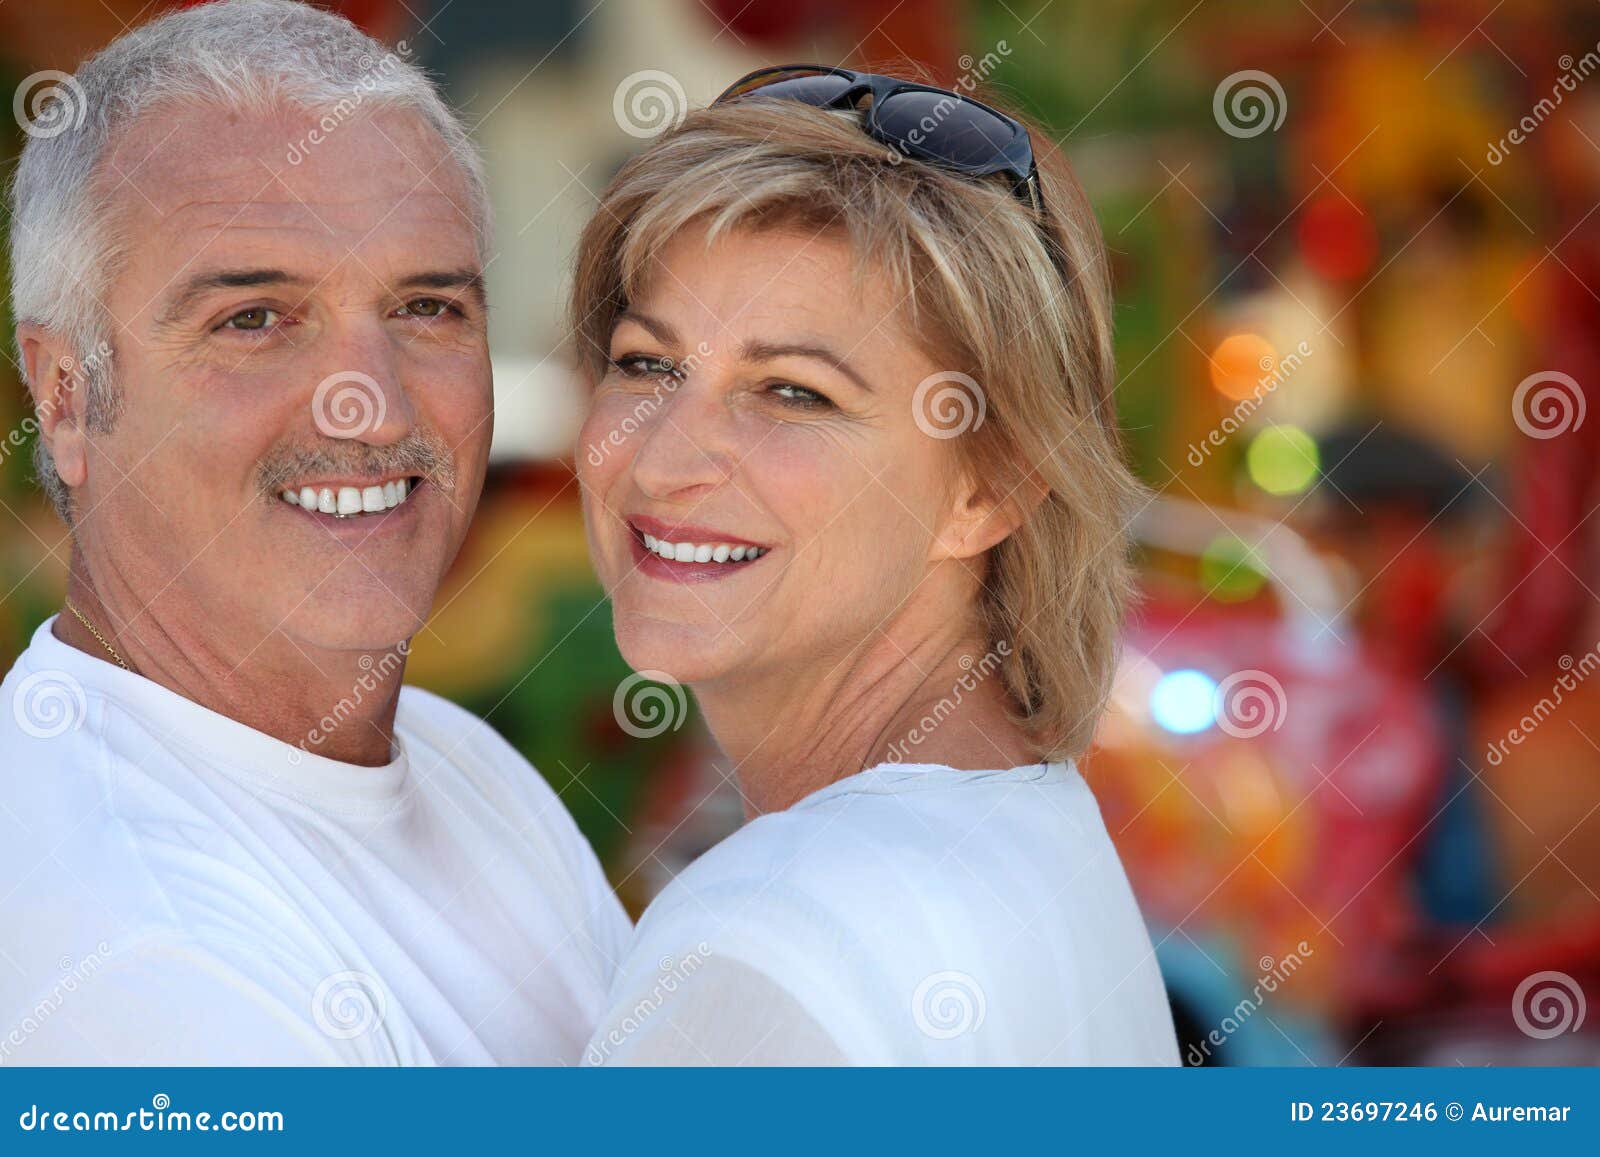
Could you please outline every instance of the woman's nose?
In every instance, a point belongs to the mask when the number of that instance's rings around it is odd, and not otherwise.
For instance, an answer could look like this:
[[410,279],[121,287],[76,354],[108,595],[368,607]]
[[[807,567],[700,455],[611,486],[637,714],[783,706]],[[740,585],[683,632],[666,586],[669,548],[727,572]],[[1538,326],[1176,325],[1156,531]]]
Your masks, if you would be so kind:
[[633,480],[643,494],[660,500],[695,496],[698,492],[714,490],[731,476],[737,458],[734,453],[726,408],[714,398],[699,396],[686,383],[640,432],[642,440],[632,460]]

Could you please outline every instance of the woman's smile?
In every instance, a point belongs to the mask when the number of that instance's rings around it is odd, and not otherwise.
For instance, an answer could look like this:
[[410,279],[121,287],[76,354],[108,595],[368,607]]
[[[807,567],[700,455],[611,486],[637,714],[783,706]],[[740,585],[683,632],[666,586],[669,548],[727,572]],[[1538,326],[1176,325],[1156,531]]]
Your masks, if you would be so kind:
[[669,522],[643,515],[634,515],[626,521],[636,568],[650,578],[676,582],[716,581],[746,570],[770,553],[771,548],[742,537],[700,526]]

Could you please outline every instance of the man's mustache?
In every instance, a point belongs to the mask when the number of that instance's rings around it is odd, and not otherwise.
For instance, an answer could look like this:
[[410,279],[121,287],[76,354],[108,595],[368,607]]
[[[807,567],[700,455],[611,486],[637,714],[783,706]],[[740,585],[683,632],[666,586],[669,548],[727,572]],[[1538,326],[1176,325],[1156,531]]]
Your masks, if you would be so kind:
[[445,441],[432,431],[417,431],[392,444],[377,445],[349,439],[324,439],[312,444],[288,444],[274,449],[261,459],[257,473],[262,494],[269,497],[276,496],[290,484],[312,476],[352,476],[398,475],[421,476],[447,494],[453,492],[456,480],[453,458]]

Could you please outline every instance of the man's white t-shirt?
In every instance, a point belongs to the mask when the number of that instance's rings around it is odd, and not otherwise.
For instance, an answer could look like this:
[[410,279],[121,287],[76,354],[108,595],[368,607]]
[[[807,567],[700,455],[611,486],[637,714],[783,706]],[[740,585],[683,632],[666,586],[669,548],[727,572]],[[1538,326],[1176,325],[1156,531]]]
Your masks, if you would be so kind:
[[838,781],[785,810],[756,818],[683,871],[650,905],[614,981],[611,1006],[584,1055],[585,1064],[718,1065],[1178,1065],[1179,1055],[1170,1008],[1151,940],[1093,794],[1071,761],[984,771],[960,771],[936,765],[881,765]]
[[51,620],[43,625],[0,687],[0,1064],[268,1065],[325,1064],[565,1064],[577,1062],[606,1004],[606,991],[631,929],[585,840],[554,791],[485,722],[433,695],[408,686],[399,698],[394,762],[378,768],[338,763],[265,735],[54,638]]

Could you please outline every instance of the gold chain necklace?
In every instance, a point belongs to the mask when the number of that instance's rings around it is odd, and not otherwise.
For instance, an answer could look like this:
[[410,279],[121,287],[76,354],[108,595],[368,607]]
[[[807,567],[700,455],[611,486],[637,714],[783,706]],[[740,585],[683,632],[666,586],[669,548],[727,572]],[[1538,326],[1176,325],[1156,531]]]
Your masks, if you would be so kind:
[[64,599],[64,605],[91,634],[109,654],[119,667],[132,673],[132,669],[111,644],[101,633],[69,599]]

